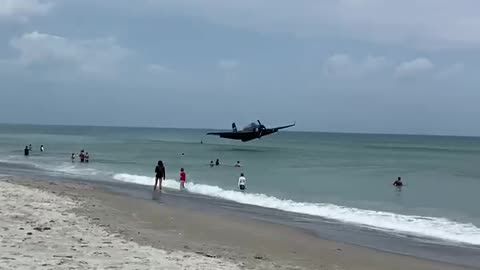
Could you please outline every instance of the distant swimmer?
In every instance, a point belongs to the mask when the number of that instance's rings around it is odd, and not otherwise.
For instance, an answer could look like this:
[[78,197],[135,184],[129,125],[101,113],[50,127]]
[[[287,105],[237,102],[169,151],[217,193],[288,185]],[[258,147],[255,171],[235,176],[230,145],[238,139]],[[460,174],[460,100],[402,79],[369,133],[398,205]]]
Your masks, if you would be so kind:
[[30,153],[28,146],[25,146],[24,153],[25,156],[29,156],[29,151]]
[[184,189],[185,187],[186,178],[186,174],[183,167],[182,169],[181,167],[180,172],[180,189]]
[[86,152],[85,157],[85,162],[88,163],[89,161],[89,154],[90,153]]
[[238,185],[241,191],[242,189],[242,191],[245,190],[246,186],[246,179],[243,172],[242,174],[241,172],[241,174],[238,181]]
[[71,157],[71,161],[74,162],[75,158],[75,153],[72,153]]
[[400,187],[404,186],[403,185],[403,183],[400,176],[399,178],[398,176],[397,180],[396,180],[393,182],[393,186]]
[[44,146],[42,144],[40,147],[40,151],[43,152],[44,152]]
[[240,161],[237,161],[237,164],[236,162],[235,167],[241,167]]
[[215,165],[218,166],[220,165],[219,160],[220,159],[216,159]]
[[153,188],[154,192],[156,189],[158,183],[159,189],[160,191],[162,188],[162,180],[164,180],[166,176],[165,169],[163,162],[160,160],[159,160],[155,169],[155,184]]
[[210,161],[210,167],[214,167],[214,162],[212,161],[214,160]]

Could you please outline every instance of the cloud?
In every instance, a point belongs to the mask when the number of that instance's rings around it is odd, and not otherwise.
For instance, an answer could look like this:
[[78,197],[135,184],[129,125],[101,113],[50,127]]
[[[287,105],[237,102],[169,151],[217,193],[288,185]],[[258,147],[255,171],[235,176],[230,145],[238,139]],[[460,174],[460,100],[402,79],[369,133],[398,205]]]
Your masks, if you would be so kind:
[[169,71],[169,68],[166,67],[162,65],[156,64],[150,64],[148,65],[147,66],[147,71],[148,71],[155,74],[164,73]]
[[419,76],[420,76],[433,70],[434,66],[430,60],[426,58],[416,58],[416,59],[409,61],[404,62],[400,64],[396,67],[394,75],[395,77],[400,79],[409,78],[413,78]]
[[323,74],[332,77],[361,77],[381,70],[388,65],[387,60],[383,57],[379,57],[369,56],[364,59],[360,61],[356,61],[350,57],[350,55],[342,53],[338,53],[331,56],[326,60],[323,66]]
[[480,12],[480,2],[475,0],[428,0],[418,1],[414,0],[394,1],[372,0],[346,0],[324,1],[312,0],[290,1],[267,0],[263,1],[252,0],[236,1],[212,0],[208,1],[194,0],[165,0],[161,1],[143,0],[148,4],[146,8],[154,7],[180,15],[193,16],[215,23],[232,27],[262,32],[286,33],[301,36],[334,36],[379,43],[396,44],[413,47],[429,49],[462,48],[476,48],[480,43]]
[[0,18],[16,20],[26,22],[24,21],[28,21],[29,17],[46,15],[49,12],[53,5],[53,3],[49,1],[31,0],[0,0]]
[[110,74],[119,67],[121,63],[129,54],[128,50],[118,45],[114,38],[105,38],[85,40],[74,40],[59,36],[36,32],[26,33],[19,37],[12,39],[10,42],[11,47],[18,51],[18,57],[12,61],[26,68],[41,67],[45,69],[51,69],[58,70],[66,68],[72,68],[83,73],[99,75],[103,75]]
[[218,68],[224,70],[231,70],[237,68],[239,65],[240,64],[239,61],[232,59],[221,59],[217,64]]

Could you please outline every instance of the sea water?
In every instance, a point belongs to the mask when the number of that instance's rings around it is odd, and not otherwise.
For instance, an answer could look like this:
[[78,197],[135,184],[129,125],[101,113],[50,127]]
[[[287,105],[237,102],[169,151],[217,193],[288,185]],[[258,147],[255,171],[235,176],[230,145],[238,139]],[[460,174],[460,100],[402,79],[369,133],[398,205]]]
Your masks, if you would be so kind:
[[[240,203],[316,216],[383,231],[436,239],[453,243],[480,245],[480,212],[478,194],[480,187],[480,138],[429,136],[348,134],[292,132],[283,132],[245,143],[227,140],[205,135],[208,130],[128,128],[4,125],[0,125],[0,161],[10,163],[23,163],[56,174],[103,180],[129,182],[152,187],[154,182],[154,169],[158,160],[162,160],[166,167],[167,179],[164,183],[165,188],[178,189],[179,170],[183,167],[187,174],[186,188],[190,192]],[[245,193],[238,191],[237,182],[241,172],[247,176],[247,189]],[[90,153],[90,163],[80,163],[77,156],[82,149]],[[393,187],[392,183],[399,175],[407,185],[400,189]],[[34,149],[28,157],[23,156],[23,149],[31,143]],[[220,166],[209,167],[209,162],[220,160]],[[76,153],[77,160],[71,162],[70,155]],[[45,152],[39,152],[39,146],[45,145]],[[238,168],[234,166],[238,160],[243,167]]]

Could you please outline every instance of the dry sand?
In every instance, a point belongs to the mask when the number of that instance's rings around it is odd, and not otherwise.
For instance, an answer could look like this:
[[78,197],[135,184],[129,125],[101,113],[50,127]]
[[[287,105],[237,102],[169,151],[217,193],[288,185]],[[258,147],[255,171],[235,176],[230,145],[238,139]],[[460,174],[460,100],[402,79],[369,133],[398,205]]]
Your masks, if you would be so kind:
[[386,253],[320,239],[303,231],[284,226],[228,215],[200,213],[164,205],[153,201],[132,198],[107,191],[100,185],[71,181],[53,181],[13,177],[2,177],[0,183],[0,229],[2,240],[0,251],[0,268],[11,269],[39,268],[56,269],[66,268],[85,269],[225,269],[354,269],[362,270],[399,269],[419,270],[468,269],[451,265]]

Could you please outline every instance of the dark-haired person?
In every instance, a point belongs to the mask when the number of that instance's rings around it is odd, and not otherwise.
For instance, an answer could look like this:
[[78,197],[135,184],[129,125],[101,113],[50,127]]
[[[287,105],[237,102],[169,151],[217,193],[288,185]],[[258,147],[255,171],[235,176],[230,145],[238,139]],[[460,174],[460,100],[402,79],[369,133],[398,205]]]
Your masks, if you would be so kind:
[[158,182],[159,188],[160,191],[162,188],[162,180],[164,180],[166,176],[165,172],[165,168],[163,162],[160,160],[159,160],[155,169],[155,184],[153,189],[155,192]]

